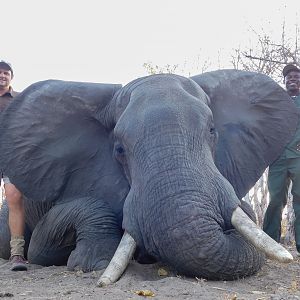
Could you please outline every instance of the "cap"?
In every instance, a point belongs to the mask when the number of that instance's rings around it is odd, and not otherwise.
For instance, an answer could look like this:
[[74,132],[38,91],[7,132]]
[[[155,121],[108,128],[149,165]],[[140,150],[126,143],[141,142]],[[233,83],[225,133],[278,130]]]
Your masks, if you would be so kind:
[[2,60],[0,60],[0,68],[1,66],[4,67],[6,69],[11,71],[11,72],[13,76],[13,70],[11,64]]
[[289,64],[284,67],[282,73],[284,78],[285,77],[286,77],[287,74],[292,71],[300,72],[300,70],[297,66],[292,64]]

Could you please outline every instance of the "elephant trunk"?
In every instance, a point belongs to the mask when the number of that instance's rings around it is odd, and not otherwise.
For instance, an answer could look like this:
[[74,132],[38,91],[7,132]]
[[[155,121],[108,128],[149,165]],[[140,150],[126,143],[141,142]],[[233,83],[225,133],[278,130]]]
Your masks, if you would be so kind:
[[[257,272],[261,267],[264,262],[264,255],[260,252],[236,230],[230,225],[230,217],[226,220],[220,211],[219,207],[214,207],[215,204],[206,204],[206,200],[200,203],[193,200],[188,201],[186,200],[182,203],[187,203],[184,208],[180,205],[176,205],[178,213],[172,220],[168,219],[168,228],[161,228],[160,236],[153,235],[146,243],[146,249],[151,249],[150,254],[160,259],[176,269],[180,273],[188,276],[216,280],[231,280],[251,275]],[[157,233],[157,227],[151,231]],[[164,232],[164,239],[159,238]],[[169,203],[170,211],[174,209]],[[213,206],[207,209],[208,205]]]
[[[201,202],[197,201],[197,197],[189,192],[185,196],[168,203],[168,213],[172,214],[172,211],[177,211],[177,215],[172,215],[172,219],[168,218],[165,214],[168,223],[166,227],[161,225],[152,225],[152,236],[146,243],[146,249],[151,249],[150,254],[159,258],[167,263],[183,274],[194,277],[222,280],[231,280],[251,275],[257,272],[261,267],[264,262],[264,253],[269,257],[275,258],[281,262],[287,262],[293,259],[291,255],[282,247],[270,238],[254,224],[238,206],[231,205],[230,211],[224,210],[223,207],[228,207],[230,200],[229,195],[234,196],[229,191],[226,198],[221,200],[216,200],[219,197],[213,194],[212,197],[202,195]],[[160,230],[162,231],[156,237],[156,233]],[[210,200],[215,197],[215,202]],[[175,202],[180,200],[180,204]],[[164,238],[160,238],[163,234]]]
[[[257,272],[263,264],[265,259],[263,253],[282,261],[288,261],[292,259],[291,255],[273,241],[260,230],[256,226],[248,217],[240,219],[241,211],[237,197],[231,185],[214,169],[203,166],[200,175],[199,168],[180,168],[180,176],[171,176],[164,173],[151,177],[143,189],[138,190],[141,185],[132,185],[132,195],[139,195],[132,199],[128,198],[124,210],[123,226],[133,236],[139,247],[145,249],[149,254],[173,267],[182,274],[213,279],[230,280],[251,275]],[[251,230],[256,234],[251,236]],[[139,207],[137,211],[132,207]],[[205,177],[205,181],[200,179]],[[272,241],[273,245],[269,246]]]

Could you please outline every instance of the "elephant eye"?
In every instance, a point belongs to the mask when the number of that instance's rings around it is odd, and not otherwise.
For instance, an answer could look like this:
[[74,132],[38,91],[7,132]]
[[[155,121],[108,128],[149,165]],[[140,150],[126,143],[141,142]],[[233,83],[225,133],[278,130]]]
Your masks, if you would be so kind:
[[124,164],[126,161],[126,152],[123,146],[123,145],[118,142],[116,142],[114,146],[114,153],[116,158],[120,163]]
[[115,149],[116,153],[116,154],[121,155],[123,155],[125,152],[124,148],[120,145],[118,145],[118,147],[117,145]]
[[120,142],[116,141],[114,145],[114,155],[116,159],[121,165],[123,169],[125,175],[129,183],[131,182],[130,172],[128,166],[127,158],[126,155],[126,151],[124,147]]
[[210,134],[214,135],[216,132],[215,127],[211,127],[210,130]]

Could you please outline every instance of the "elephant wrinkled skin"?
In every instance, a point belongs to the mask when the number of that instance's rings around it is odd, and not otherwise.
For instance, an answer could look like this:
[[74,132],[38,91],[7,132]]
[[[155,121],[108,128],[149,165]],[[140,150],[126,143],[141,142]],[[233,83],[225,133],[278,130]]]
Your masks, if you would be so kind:
[[[86,271],[105,267],[113,255],[124,229],[137,244],[138,258],[142,261],[148,258],[164,261],[183,274],[214,279],[233,279],[250,275],[258,271],[264,262],[264,254],[235,229],[232,223],[233,212],[240,206],[250,217],[253,213],[241,199],[253,185],[268,165],[275,160],[293,134],[299,118],[297,110],[285,91],[267,76],[256,73],[232,70],[222,70],[206,73],[190,78],[167,74],[150,76],[138,79],[125,86],[54,81],[47,81],[34,84],[17,97],[2,115],[0,139],[0,165],[11,180],[26,196],[26,222],[32,232],[28,250],[29,261],[43,265],[67,263],[70,269],[80,268]],[[10,238],[0,226],[0,255],[8,250],[2,241]],[[6,223],[6,214],[1,214],[0,224]]]

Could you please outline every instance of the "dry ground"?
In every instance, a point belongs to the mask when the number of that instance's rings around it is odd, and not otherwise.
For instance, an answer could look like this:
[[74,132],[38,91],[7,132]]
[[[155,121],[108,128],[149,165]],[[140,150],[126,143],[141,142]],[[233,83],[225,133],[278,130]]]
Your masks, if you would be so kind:
[[[116,284],[105,288],[95,286],[102,272],[100,271],[90,273],[74,272],[67,271],[65,267],[42,267],[30,264],[28,272],[9,272],[9,262],[0,259],[0,298],[7,299],[103,299],[111,300],[126,299],[151,299],[155,300],[170,299],[211,299],[234,300],[264,300],[268,299],[277,300],[291,300],[300,299],[300,258],[295,258],[295,261],[289,264],[279,264],[269,260],[260,272],[254,276],[248,278],[230,282],[218,281],[208,281],[201,279],[178,276],[166,267],[160,264],[146,265],[140,265],[134,261],[130,264],[126,272]],[[143,293],[147,290],[154,294],[153,296],[141,296],[136,293]],[[291,254],[296,255],[294,249],[290,248]]]

